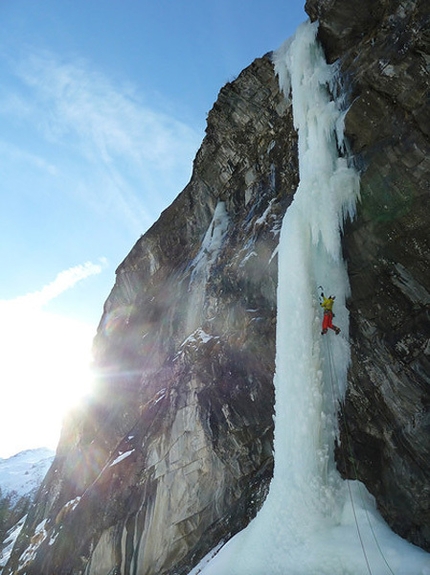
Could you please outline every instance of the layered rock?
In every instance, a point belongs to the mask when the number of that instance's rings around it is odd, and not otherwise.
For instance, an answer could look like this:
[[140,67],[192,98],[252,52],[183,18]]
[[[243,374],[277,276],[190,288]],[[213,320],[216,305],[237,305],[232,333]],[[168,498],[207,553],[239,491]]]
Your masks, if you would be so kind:
[[308,0],[306,6],[311,17],[320,19],[320,35],[329,60],[339,59],[342,75],[352,103],[345,120],[346,134],[361,172],[361,199],[355,221],[346,227],[344,242],[352,292],[350,302],[352,364],[343,422],[343,446],[349,446],[346,453],[340,453],[339,464],[348,477],[359,477],[376,497],[381,512],[395,531],[430,551],[430,242],[429,225],[430,203],[430,99],[429,82],[430,60],[430,12],[428,3],[423,1],[345,2],[341,0]]
[[90,403],[72,415],[65,426],[55,461],[42,487],[37,504],[6,572],[34,574],[84,573],[94,575],[117,572],[145,574],[184,573],[208,551],[246,525],[264,500],[272,472],[273,390],[276,314],[277,264],[276,252],[281,221],[298,182],[296,142],[290,110],[278,87],[270,57],[258,59],[232,83],[225,85],[208,117],[206,136],[196,157],[191,182],[134,247],[118,269],[116,283],[106,303],[94,347],[99,380]]

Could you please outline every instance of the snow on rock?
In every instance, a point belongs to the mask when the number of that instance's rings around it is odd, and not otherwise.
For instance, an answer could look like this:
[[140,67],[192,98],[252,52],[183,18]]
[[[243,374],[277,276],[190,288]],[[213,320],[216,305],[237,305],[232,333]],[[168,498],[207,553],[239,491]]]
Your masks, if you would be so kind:
[[130,455],[135,450],[129,450],[119,455],[110,465],[110,467],[111,467],[119,463]]
[[194,352],[202,348],[202,345],[211,342],[215,343],[220,341],[220,337],[211,335],[206,332],[201,328],[198,328],[190,334],[181,344],[179,350],[174,359],[174,362],[180,358],[185,358]]
[[39,547],[48,536],[45,526],[47,520],[45,519],[39,523],[36,528],[33,536],[29,545],[20,557],[19,562],[19,569],[23,568],[34,558],[37,551]]
[[38,488],[47,472],[54,458],[54,452],[46,448],[39,448],[21,452],[7,459],[0,459],[0,488],[3,496],[10,493],[13,495],[12,499],[18,499],[29,494]]
[[229,219],[224,202],[220,201],[216,206],[212,220],[202,242],[200,250],[191,265],[193,269],[191,277],[191,283],[202,276],[206,277],[209,272],[211,266],[215,261],[222,246],[223,241],[229,225]]
[[[25,497],[31,499],[35,494],[46,474],[54,458],[54,452],[46,448],[40,448],[38,449],[26,450],[6,459],[0,459],[0,488],[2,497],[9,497],[8,505],[10,509],[14,509],[15,504],[19,504],[21,498]],[[19,517],[19,521],[8,530],[4,539],[0,544],[0,573],[6,564],[12,552],[15,543],[24,525],[27,516]]]
[[198,328],[198,329],[188,336],[181,345],[181,348],[186,346],[190,344],[206,343],[214,337],[214,336],[211,335],[205,332],[202,328]]
[[212,220],[208,228],[201,244],[200,249],[190,266],[192,271],[188,290],[192,290],[194,295],[193,306],[188,307],[187,324],[187,332],[193,332],[200,323],[204,312],[207,283],[210,275],[211,269],[215,262],[219,254],[229,227],[229,218],[224,201],[219,201],[214,212]]
[[2,545],[3,545],[0,555],[0,572],[6,564],[11,554],[14,545],[16,540],[21,532],[25,522],[27,515],[25,515],[8,531]]

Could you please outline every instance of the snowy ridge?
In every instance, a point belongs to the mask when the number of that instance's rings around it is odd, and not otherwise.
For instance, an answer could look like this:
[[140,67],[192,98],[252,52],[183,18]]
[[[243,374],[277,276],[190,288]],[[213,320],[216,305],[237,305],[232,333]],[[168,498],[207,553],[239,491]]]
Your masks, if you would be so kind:
[[38,488],[52,463],[55,454],[52,450],[45,448],[39,448],[21,452],[7,459],[0,459],[0,488],[4,496],[13,492],[16,499],[29,494]]
[[[274,475],[266,501],[255,519],[223,547],[207,564],[207,557],[190,575],[340,575],[430,575],[430,555],[392,533],[377,511],[373,498],[359,482],[343,481],[337,471],[333,456],[338,404],[343,398],[349,361],[348,318],[345,302],[349,292],[348,277],[341,251],[341,233],[344,217],[353,215],[358,192],[358,175],[338,153],[342,146],[342,127],[344,111],[341,102],[332,98],[328,89],[335,83],[335,68],[326,64],[322,51],[316,41],[317,24],[305,23],[275,55],[275,68],[284,92],[291,95],[295,123],[299,136],[300,183],[293,201],[284,218],[280,237],[276,366],[275,383],[276,400]],[[333,332],[321,337],[321,311],[318,300],[318,285],[323,285],[327,294],[336,294],[336,322],[343,330],[338,337]]]

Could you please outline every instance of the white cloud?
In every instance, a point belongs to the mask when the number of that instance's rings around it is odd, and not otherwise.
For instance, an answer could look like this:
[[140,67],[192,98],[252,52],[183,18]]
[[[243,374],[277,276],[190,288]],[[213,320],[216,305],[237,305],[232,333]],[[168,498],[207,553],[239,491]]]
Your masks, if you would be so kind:
[[[5,103],[5,110],[19,122],[26,124],[38,133],[44,142],[55,146],[56,161],[45,159],[46,164],[62,163],[62,177],[69,177],[80,201],[86,201],[92,210],[96,205],[128,222],[134,233],[141,233],[174,198],[186,184],[191,174],[192,161],[202,136],[189,126],[173,117],[146,105],[134,87],[117,84],[94,69],[84,60],[61,60],[55,55],[47,51],[32,50],[31,55],[12,65],[15,81],[0,91],[0,100]],[[74,169],[68,176],[65,172],[72,164]],[[22,146],[31,145],[24,141]],[[58,189],[66,189],[62,184]]]
[[41,105],[49,106],[50,114],[45,117],[44,128],[49,136],[59,140],[72,134],[78,137],[81,144],[86,143],[86,152],[91,156],[95,154],[109,164],[115,156],[125,156],[139,163],[146,159],[154,161],[161,167],[172,165],[172,156],[180,151],[183,145],[195,144],[195,132],[185,124],[167,115],[153,110],[142,104],[132,89],[115,85],[106,77],[91,69],[85,61],[61,62],[52,54],[46,52],[33,55],[18,67],[18,73],[22,81],[28,86],[32,87]]
[[2,115],[24,117],[32,113],[32,103],[26,98],[16,92],[7,91],[0,94],[0,107]]
[[48,174],[54,176],[58,174],[58,170],[55,165],[47,160],[39,154],[30,153],[16,145],[7,142],[3,140],[0,140],[0,154],[2,158],[9,162],[11,161],[15,163],[18,162],[27,166],[31,166]]
[[86,278],[101,273],[107,261],[102,257],[100,263],[96,264],[89,262],[72,267],[57,274],[56,278],[48,284],[42,287],[39,291],[20,296],[10,300],[0,300],[0,310],[4,316],[8,310],[12,310],[11,314],[15,314],[18,309],[23,316],[22,309],[27,311],[29,307],[36,310],[41,308],[66,291],[74,287],[77,283]]

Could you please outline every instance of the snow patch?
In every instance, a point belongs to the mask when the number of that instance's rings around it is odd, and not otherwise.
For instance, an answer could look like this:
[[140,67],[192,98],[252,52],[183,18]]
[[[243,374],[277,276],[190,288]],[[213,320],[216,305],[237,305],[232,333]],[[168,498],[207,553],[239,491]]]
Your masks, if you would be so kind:
[[47,537],[47,532],[45,526],[47,519],[45,519],[38,524],[36,528],[33,536],[29,545],[19,558],[19,570],[23,568],[25,565],[33,560],[39,547]]
[[207,343],[211,338],[212,340],[213,336],[204,331],[202,328],[198,328],[198,329],[188,336],[181,345],[180,347],[182,347],[190,343],[195,343],[199,342]]
[[132,452],[133,454],[134,449],[133,449],[120,454],[109,466],[109,467],[113,467],[115,465],[119,463],[129,456]]
[[167,388],[163,388],[159,391],[158,391],[155,397],[154,404],[155,405],[159,402],[166,397],[167,392]]
[[255,224],[258,226],[260,226],[265,223],[266,220],[272,209],[272,204],[274,203],[275,199],[271,199],[268,205],[268,206],[261,216],[256,220]]
[[73,499],[68,501],[65,505],[64,507],[67,507],[68,511],[72,511],[76,508],[79,503],[81,499],[81,496],[78,496]]
[[9,559],[14,546],[17,539],[26,521],[27,515],[23,516],[7,533],[3,543],[4,547],[0,555],[0,571],[5,566]]

